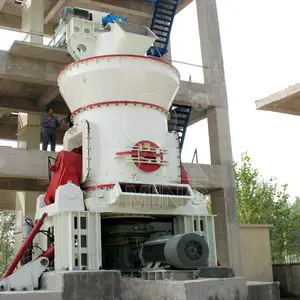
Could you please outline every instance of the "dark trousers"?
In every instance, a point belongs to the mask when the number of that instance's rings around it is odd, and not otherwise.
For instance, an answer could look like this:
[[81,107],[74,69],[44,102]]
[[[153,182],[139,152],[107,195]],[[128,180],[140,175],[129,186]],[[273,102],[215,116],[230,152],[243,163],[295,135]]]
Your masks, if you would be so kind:
[[56,128],[43,128],[43,137],[42,150],[47,151],[47,149],[50,142],[51,150],[51,151],[55,151],[56,143]]

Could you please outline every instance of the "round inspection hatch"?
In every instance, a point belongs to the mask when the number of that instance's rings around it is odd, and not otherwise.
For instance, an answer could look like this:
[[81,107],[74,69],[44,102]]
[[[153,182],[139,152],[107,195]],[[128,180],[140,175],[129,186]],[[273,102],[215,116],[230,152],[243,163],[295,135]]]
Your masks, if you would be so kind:
[[152,172],[156,171],[161,167],[163,159],[163,153],[159,147],[158,145],[153,142],[144,140],[146,141],[141,141],[135,144],[133,148],[131,156],[133,160],[135,165],[141,170],[145,172]]

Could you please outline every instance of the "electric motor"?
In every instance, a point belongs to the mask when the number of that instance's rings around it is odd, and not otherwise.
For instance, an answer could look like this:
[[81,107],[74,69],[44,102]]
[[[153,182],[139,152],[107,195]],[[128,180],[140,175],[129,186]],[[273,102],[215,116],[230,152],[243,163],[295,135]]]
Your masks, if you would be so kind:
[[209,255],[209,251],[208,246],[206,242],[203,237],[198,234],[194,233],[189,233],[185,234],[181,234],[173,236],[168,236],[157,239],[152,241],[148,241],[144,243],[139,255],[144,266],[150,263],[161,262],[166,265],[169,265],[174,268],[181,269],[198,269],[199,267],[207,265]]
[[140,245],[152,239],[156,239],[160,236],[164,236],[172,231],[172,222],[149,222],[149,219],[115,219],[113,218],[104,220],[102,225],[103,231],[102,230],[103,250],[103,268],[108,269],[112,269],[131,270],[140,268],[141,262],[138,256],[138,250],[140,249]]
[[68,7],[64,7],[61,14],[61,19],[62,21],[67,23],[72,17],[76,17],[82,19],[91,20],[92,18],[92,14],[87,10],[82,9],[78,8]]

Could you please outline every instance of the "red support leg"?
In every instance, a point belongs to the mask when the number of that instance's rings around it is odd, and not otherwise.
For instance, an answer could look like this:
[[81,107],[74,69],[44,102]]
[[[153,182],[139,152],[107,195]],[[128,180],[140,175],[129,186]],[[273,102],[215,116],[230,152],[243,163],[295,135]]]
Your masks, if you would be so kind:
[[25,253],[42,226],[45,218],[47,217],[47,213],[44,213],[41,219],[36,222],[32,230],[23,244],[17,253],[15,257],[7,269],[5,273],[2,277],[1,279],[3,279],[11,275],[14,271],[16,267]]
[[55,251],[54,245],[51,245],[46,251],[41,254],[38,258],[43,257],[45,257],[49,259],[49,261],[50,261],[54,259],[54,249]]

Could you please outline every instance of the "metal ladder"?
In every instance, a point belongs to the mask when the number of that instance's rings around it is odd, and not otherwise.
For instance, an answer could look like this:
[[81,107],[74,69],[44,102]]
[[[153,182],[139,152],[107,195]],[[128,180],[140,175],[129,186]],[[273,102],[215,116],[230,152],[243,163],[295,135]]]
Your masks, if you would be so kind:
[[[152,47],[148,50],[147,55],[157,57],[161,57],[168,52],[168,46],[172,27],[178,4],[179,0],[143,0],[150,3],[155,3],[155,5],[151,27],[150,27],[152,31],[156,34],[159,39],[157,39]],[[177,132],[179,137],[180,151],[182,150],[187,128],[189,121],[192,108],[189,106],[181,105],[177,105],[173,104],[170,110],[170,115],[171,117],[168,123],[168,130]]]
[[179,0],[156,0],[153,16],[152,23],[150,29],[155,33],[158,38],[150,48],[146,54],[148,55],[156,57],[161,57],[168,52],[168,47],[171,31]]
[[179,105],[173,104],[170,110],[170,119],[168,123],[168,130],[169,132],[173,131],[177,132],[179,137],[179,141],[180,151],[182,151],[184,141],[186,133],[186,132],[190,118],[192,107],[183,105]]

